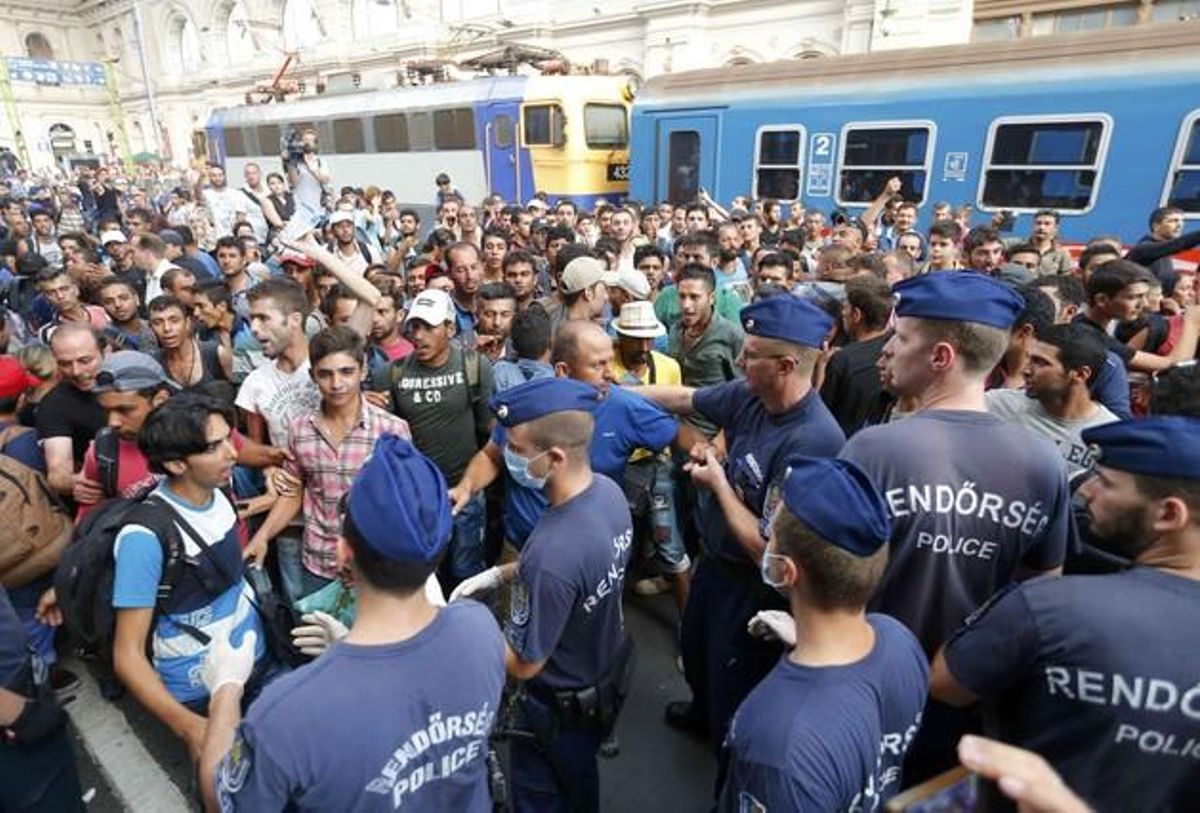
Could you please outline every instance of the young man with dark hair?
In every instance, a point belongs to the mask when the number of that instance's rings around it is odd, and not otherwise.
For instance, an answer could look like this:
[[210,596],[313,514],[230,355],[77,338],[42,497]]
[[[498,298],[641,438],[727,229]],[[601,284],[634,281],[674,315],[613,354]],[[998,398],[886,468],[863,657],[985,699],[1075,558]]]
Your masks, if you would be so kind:
[[929,227],[928,238],[929,258],[921,273],[936,271],[953,270],[960,268],[958,244],[959,233],[956,224],[951,220],[937,220]]
[[[1070,273],[1074,264],[1069,252],[1059,244],[1060,215],[1057,211],[1050,209],[1041,209],[1033,215],[1033,230],[1029,238],[1028,243],[1038,255],[1038,265],[1030,270],[1039,276]],[[1015,251],[1010,250],[1010,259]]]
[[1039,288],[1029,285],[1013,289],[1025,302],[1010,331],[1008,346],[1000,361],[992,371],[985,383],[986,389],[1001,388],[1021,389],[1025,382],[1024,376],[1028,352],[1037,334],[1054,324],[1055,312],[1053,301]]
[[1127,260],[1112,260],[1096,268],[1086,282],[1087,303],[1084,309],[1074,320],[1095,330],[1105,339],[1108,349],[1119,356],[1129,370],[1150,373],[1156,372],[1177,362],[1191,359],[1195,356],[1200,335],[1200,308],[1192,308],[1185,314],[1183,329],[1175,346],[1169,355],[1163,356],[1132,349],[1107,333],[1107,326],[1111,320],[1125,322],[1135,320],[1145,308],[1145,300],[1152,274],[1143,267]]
[[179,267],[166,258],[167,246],[163,239],[153,233],[141,233],[134,236],[132,243],[134,251],[135,263],[146,275],[146,302],[150,301],[163,293],[162,280],[168,270]]
[[1025,428],[1054,442],[1065,461],[1069,477],[1091,470],[1094,455],[1081,440],[1081,433],[1088,428],[1115,421],[1119,418],[1093,398],[1088,388],[1107,360],[1105,344],[1094,332],[1079,324],[1040,326],[1024,356],[1023,389],[991,389],[985,395],[987,411],[1009,422]]
[[[114,544],[113,606],[117,612],[113,652],[116,675],[144,708],[184,741],[193,760],[199,760],[207,724],[204,714],[210,695],[200,676],[206,654],[215,641],[229,639],[250,645],[249,666],[266,656],[261,621],[251,601],[253,592],[244,578],[236,511],[222,489],[229,481],[236,457],[231,438],[233,415],[229,407],[204,396],[185,394],[168,398],[147,415],[137,440],[153,471],[166,477],[151,493],[160,522],[149,523],[138,511],[150,510],[140,506],[119,533]],[[164,578],[169,544],[179,545],[189,564],[175,573],[169,598],[161,613],[157,613],[159,588]],[[178,535],[173,543],[159,536],[170,527]],[[149,645],[153,646],[154,660],[148,658]]]
[[136,289],[133,284],[118,277],[110,275],[101,280],[97,290],[100,301],[110,319],[110,325],[105,331],[106,336],[116,349],[129,349],[147,352],[157,347],[157,342],[153,332],[140,316],[140,300]]
[[890,286],[879,278],[864,276],[848,280],[845,286],[846,301],[841,308],[841,328],[850,341],[833,354],[826,366],[820,394],[847,437],[866,426],[879,422],[890,400],[884,397],[877,364],[889,335],[887,331],[892,312],[894,298]]
[[471,243],[458,242],[445,250],[447,272],[454,284],[454,292],[452,298],[455,310],[456,331],[460,342],[472,342],[475,338],[477,296],[483,276],[480,248]]
[[1151,273],[1163,281],[1174,272],[1173,255],[1200,245],[1200,228],[1184,235],[1184,211],[1176,206],[1165,206],[1154,209],[1149,216],[1149,233],[1140,238],[1125,256],[1127,260],[1148,267]]
[[402,359],[413,352],[414,347],[403,334],[402,328],[403,312],[403,297],[393,289],[391,293],[385,292],[381,293],[372,318],[370,334],[370,343],[371,353],[379,356],[388,363]]
[[335,325],[320,332],[309,343],[310,372],[320,393],[320,406],[313,412],[296,417],[289,428],[289,457],[283,468],[303,484],[298,493],[279,496],[244,553],[261,565],[265,559],[269,544],[303,512],[304,532],[301,549],[289,547],[279,549],[285,594],[293,603],[327,585],[337,576],[336,551],[339,528],[339,501],[350,489],[351,480],[385,434],[409,438],[408,423],[367,402],[361,391],[365,374],[365,345],[361,337],[349,327]]
[[1082,443],[1098,448],[1097,474],[1080,487],[1093,540],[1107,551],[1132,563],[1119,573],[1026,581],[977,612],[938,652],[932,666],[932,697],[960,707],[982,702],[988,709],[985,733],[1040,754],[1088,804],[1105,811],[1192,809],[1200,787],[1192,751],[1200,739],[1200,722],[1192,712],[1200,666],[1200,629],[1192,622],[1200,596],[1200,421],[1191,418],[1152,416],[1142,420],[1111,423],[1083,431]]
[[1110,261],[1122,258],[1120,248],[1105,241],[1091,243],[1085,247],[1079,257],[1079,269],[1083,284],[1087,283],[1095,269]]
[[905,752],[918,726],[928,687],[928,664],[917,640],[902,624],[884,614],[866,614],[865,607],[885,571],[890,525],[886,501],[862,470],[847,461],[792,457],[762,559],[761,581],[785,595],[789,611],[761,611],[751,622],[752,632],[782,641],[786,655],[738,707],[724,750],[728,765],[718,810],[834,810],[877,809],[902,788],[900,772]]
[[179,300],[169,295],[162,295],[151,301],[149,307],[149,322],[158,343],[156,358],[163,366],[170,381],[181,389],[189,389],[220,381],[227,382],[231,379],[233,363],[231,349],[215,341],[202,341],[195,336],[192,310]]
[[248,320],[250,316],[249,293],[254,286],[254,281],[246,270],[246,257],[244,248],[240,240],[230,235],[217,240],[215,256],[221,272],[221,279],[230,292],[235,310],[240,317]]
[[646,276],[650,289],[650,302],[656,302],[667,279],[667,274],[670,267],[669,257],[659,246],[649,244],[637,247],[634,254],[634,268]]
[[795,285],[795,262],[790,254],[786,252],[772,252],[763,255],[760,259],[753,275],[754,281],[754,286],[756,293],[764,284],[772,284],[777,285],[787,290],[791,290]]
[[479,289],[476,299],[476,349],[488,357],[493,363],[510,355],[509,338],[517,309],[516,292],[507,282],[486,283]]
[[230,351],[232,355],[231,382],[240,385],[252,370],[266,363],[267,359],[249,327],[249,323],[237,314],[228,287],[220,280],[206,280],[198,286],[193,303],[193,316],[201,328],[202,340],[213,340]]
[[540,306],[521,311],[514,317],[510,337],[513,354],[513,359],[500,359],[493,368],[495,392],[501,392],[525,381],[554,375],[554,367],[549,363],[552,333],[550,320]]
[[969,230],[962,241],[962,253],[967,258],[967,269],[991,276],[1006,262],[1006,254],[1004,244],[998,232],[993,228],[982,226]]
[[36,282],[39,291],[52,306],[54,314],[51,324],[79,323],[100,330],[108,327],[110,323],[109,317],[102,307],[86,304],[82,301],[80,287],[74,278],[63,267],[45,267],[37,273]]
[[522,250],[515,250],[504,255],[502,262],[502,280],[513,289],[517,312],[523,312],[534,302],[541,297],[543,293],[539,290],[535,256],[526,251]]
[[[313,667],[298,670],[268,686],[243,720],[238,710],[250,664],[247,650],[219,641],[204,671],[213,696],[200,774],[206,810],[281,810],[298,804],[336,811],[399,804],[422,810],[482,811],[492,808],[488,782],[487,738],[496,717],[505,680],[505,643],[489,610],[472,601],[443,606],[439,590],[431,599],[429,582],[445,552],[451,521],[445,480],[436,466],[402,438],[384,435],[351,485],[336,541],[336,566],[350,570],[359,599],[351,629],[324,613],[311,614],[294,634],[324,650]],[[434,780],[408,781],[410,771],[392,771],[398,746],[420,742],[424,763],[445,767]],[[359,766],[348,775],[345,764]]]

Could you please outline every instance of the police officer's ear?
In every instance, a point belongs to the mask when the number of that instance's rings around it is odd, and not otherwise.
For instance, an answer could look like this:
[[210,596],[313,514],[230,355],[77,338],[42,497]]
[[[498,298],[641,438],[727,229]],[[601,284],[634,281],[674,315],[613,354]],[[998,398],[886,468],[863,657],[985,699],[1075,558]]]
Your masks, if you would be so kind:
[[944,341],[939,341],[934,343],[930,350],[930,363],[933,369],[938,372],[947,372],[953,368],[957,359],[957,351],[951,343]]
[[1152,512],[1152,527],[1156,535],[1177,533],[1184,530],[1198,518],[1192,514],[1188,501],[1178,495],[1170,495],[1155,502]]

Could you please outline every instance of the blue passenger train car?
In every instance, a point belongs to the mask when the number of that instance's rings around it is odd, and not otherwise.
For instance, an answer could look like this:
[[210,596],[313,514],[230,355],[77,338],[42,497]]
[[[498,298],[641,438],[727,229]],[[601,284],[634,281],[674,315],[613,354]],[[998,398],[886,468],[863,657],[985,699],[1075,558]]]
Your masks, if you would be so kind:
[[429,205],[434,200],[434,176],[445,171],[469,201],[477,203],[490,192],[521,203],[543,190],[551,199],[572,198],[581,206],[591,206],[599,196],[614,202],[625,197],[628,186],[628,107],[633,94],[626,76],[506,76],[481,78],[380,91],[313,97],[285,103],[216,109],[205,127],[210,159],[225,164],[230,177],[239,180],[245,163],[256,162],[267,172],[280,168],[281,137],[291,127],[314,126],[319,134],[323,161],[331,168],[334,186],[375,187],[394,190],[401,205]]
[[1200,22],[1177,22],[1000,43],[975,44],[792,61],[670,74],[649,79],[638,95],[633,112],[631,195],[643,201],[691,202],[703,187],[719,202],[743,194],[786,201],[801,199],[812,209],[863,208],[894,175],[903,179],[902,196],[920,204],[921,225],[928,225],[933,202],[968,203],[985,212],[1013,211],[1017,233],[1027,233],[1037,209],[1056,209],[1063,217],[1062,234],[1073,241],[1108,232],[1131,242],[1146,231],[1149,210],[1168,203],[1182,207],[1190,218],[1200,218]]

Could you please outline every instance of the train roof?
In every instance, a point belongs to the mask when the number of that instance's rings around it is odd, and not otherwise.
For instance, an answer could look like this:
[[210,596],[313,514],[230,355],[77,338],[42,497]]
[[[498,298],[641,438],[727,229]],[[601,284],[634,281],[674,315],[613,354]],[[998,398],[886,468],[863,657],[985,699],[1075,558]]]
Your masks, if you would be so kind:
[[627,82],[629,77],[601,75],[535,77],[519,76],[492,76],[418,86],[336,95],[319,95],[288,102],[214,109],[209,123],[224,126],[239,126],[269,123],[319,120],[334,117],[370,115],[377,113],[466,105],[493,100],[523,99],[528,86],[533,85],[541,92],[551,83],[571,88],[571,92],[591,92],[597,87],[616,88]]
[[733,99],[829,94],[873,90],[952,86],[1028,81],[1039,85],[1060,80],[1135,76],[1153,72],[1178,71],[1180,80],[1195,81],[1195,72],[1200,70],[1200,20],[1150,24],[992,43],[976,43],[780,61],[664,74],[648,79],[637,95],[636,108],[721,103]]

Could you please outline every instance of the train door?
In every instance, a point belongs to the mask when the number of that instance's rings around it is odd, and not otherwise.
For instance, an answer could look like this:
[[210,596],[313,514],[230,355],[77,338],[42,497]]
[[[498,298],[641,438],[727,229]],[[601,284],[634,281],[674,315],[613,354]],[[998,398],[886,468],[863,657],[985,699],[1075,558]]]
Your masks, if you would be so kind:
[[713,187],[716,180],[716,157],[718,153],[718,115],[714,114],[697,114],[659,119],[656,152],[655,199],[677,205],[697,200],[701,187],[715,194]]
[[485,132],[485,169],[489,192],[508,201],[519,200],[521,191],[518,186],[519,164],[519,149],[516,124],[519,111],[517,102],[495,102],[487,105]]

